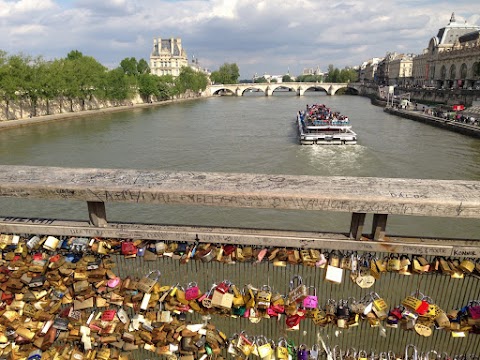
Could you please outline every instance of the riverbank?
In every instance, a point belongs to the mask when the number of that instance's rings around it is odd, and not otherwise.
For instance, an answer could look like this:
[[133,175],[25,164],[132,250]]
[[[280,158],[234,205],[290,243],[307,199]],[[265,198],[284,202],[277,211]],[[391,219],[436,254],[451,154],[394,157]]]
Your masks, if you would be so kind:
[[473,137],[480,138],[480,126],[474,125],[458,122],[452,120],[448,120],[430,115],[418,110],[408,110],[389,107],[385,107],[384,111],[394,115],[428,124],[434,126],[459,133],[469,136]]
[[98,109],[61,113],[57,114],[39,116],[31,118],[27,118],[11,120],[6,120],[0,121],[0,130],[3,130],[45,123],[63,120],[94,116],[112,113],[129,111],[137,109],[158,107],[174,103],[177,103],[200,99],[205,96],[199,96],[197,97],[192,97],[179,99],[175,99],[149,103],[141,103],[122,106],[109,107]]

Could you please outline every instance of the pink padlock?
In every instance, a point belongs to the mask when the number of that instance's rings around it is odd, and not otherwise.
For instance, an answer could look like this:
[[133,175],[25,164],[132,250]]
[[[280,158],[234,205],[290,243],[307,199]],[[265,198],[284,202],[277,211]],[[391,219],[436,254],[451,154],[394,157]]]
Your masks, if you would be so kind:
[[318,299],[316,289],[314,286],[309,286],[308,289],[312,288],[315,290],[314,291],[313,295],[310,294],[305,297],[303,301],[303,307],[306,309],[313,309],[317,308],[318,304]]
[[187,288],[185,292],[185,299],[189,301],[192,300],[199,298],[200,294],[200,290],[196,282],[192,282],[190,283],[189,283]]
[[119,277],[115,277],[113,278],[108,280],[107,282],[107,286],[110,288],[114,288],[118,286],[120,282],[120,278]]

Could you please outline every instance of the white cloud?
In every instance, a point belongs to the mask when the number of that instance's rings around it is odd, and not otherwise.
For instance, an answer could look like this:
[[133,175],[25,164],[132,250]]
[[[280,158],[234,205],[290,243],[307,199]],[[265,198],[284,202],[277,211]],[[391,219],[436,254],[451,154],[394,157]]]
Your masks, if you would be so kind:
[[389,51],[420,53],[440,28],[448,24],[453,10],[458,20],[479,24],[480,13],[471,7],[471,0],[459,0],[455,2],[392,0],[384,0],[381,6],[373,6],[370,0],[182,0],[71,0],[30,0],[10,1],[0,0],[0,30],[3,35],[0,49],[14,53],[21,52],[48,57],[64,57],[71,49],[78,49],[112,68],[127,56],[148,59],[154,37],[181,37],[188,54],[198,57],[202,65],[215,69],[225,61],[238,63],[242,76],[249,77],[253,73],[280,73],[289,67],[292,74],[300,73],[305,66],[319,66],[325,70],[331,63],[338,67],[358,65],[370,58],[383,56]]

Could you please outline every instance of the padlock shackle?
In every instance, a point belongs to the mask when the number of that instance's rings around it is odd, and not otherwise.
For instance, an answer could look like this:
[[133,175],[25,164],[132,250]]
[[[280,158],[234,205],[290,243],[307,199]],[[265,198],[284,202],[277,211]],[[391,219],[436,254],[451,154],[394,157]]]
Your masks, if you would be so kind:
[[[439,355],[437,351],[433,350],[431,350],[427,352],[424,357],[425,360],[439,359]],[[435,358],[430,359],[430,354],[433,353],[435,357]]]
[[387,357],[388,355],[388,360],[395,360],[396,358],[396,356],[395,351],[394,353],[391,349],[389,352],[388,350]]
[[293,290],[295,287],[294,281],[296,280],[296,285],[297,287],[303,284],[303,280],[301,276],[300,275],[296,275],[292,277],[289,283],[290,290]]
[[407,344],[405,350],[405,360],[409,360],[408,354],[409,348],[413,348],[413,354],[412,360],[417,360],[418,356],[418,352],[416,346],[412,344]]

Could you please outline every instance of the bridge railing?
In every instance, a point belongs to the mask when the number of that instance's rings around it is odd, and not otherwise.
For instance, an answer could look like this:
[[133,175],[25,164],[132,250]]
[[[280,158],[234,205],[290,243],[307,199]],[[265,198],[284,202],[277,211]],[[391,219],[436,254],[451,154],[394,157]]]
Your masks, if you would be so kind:
[[[54,219],[29,220],[9,215],[0,219],[0,231],[13,233],[65,235],[120,238],[164,239],[175,241],[197,241],[212,243],[229,243],[348,250],[391,252],[445,256],[468,254],[469,257],[480,258],[480,249],[476,240],[432,239],[419,239],[404,237],[387,237],[386,230],[388,215],[397,215],[480,219],[480,181],[403,179],[356,177],[328,177],[256,174],[159,171],[153,170],[72,168],[18,166],[1,165],[0,170],[0,197],[54,200],[78,200],[87,202],[90,221],[70,221]],[[329,233],[192,226],[173,226],[158,224],[122,224],[107,221],[106,203],[160,204],[167,205],[212,206],[219,207],[341,212],[351,213],[350,228],[343,233]],[[368,214],[373,214],[372,231],[364,231],[365,219]]]

